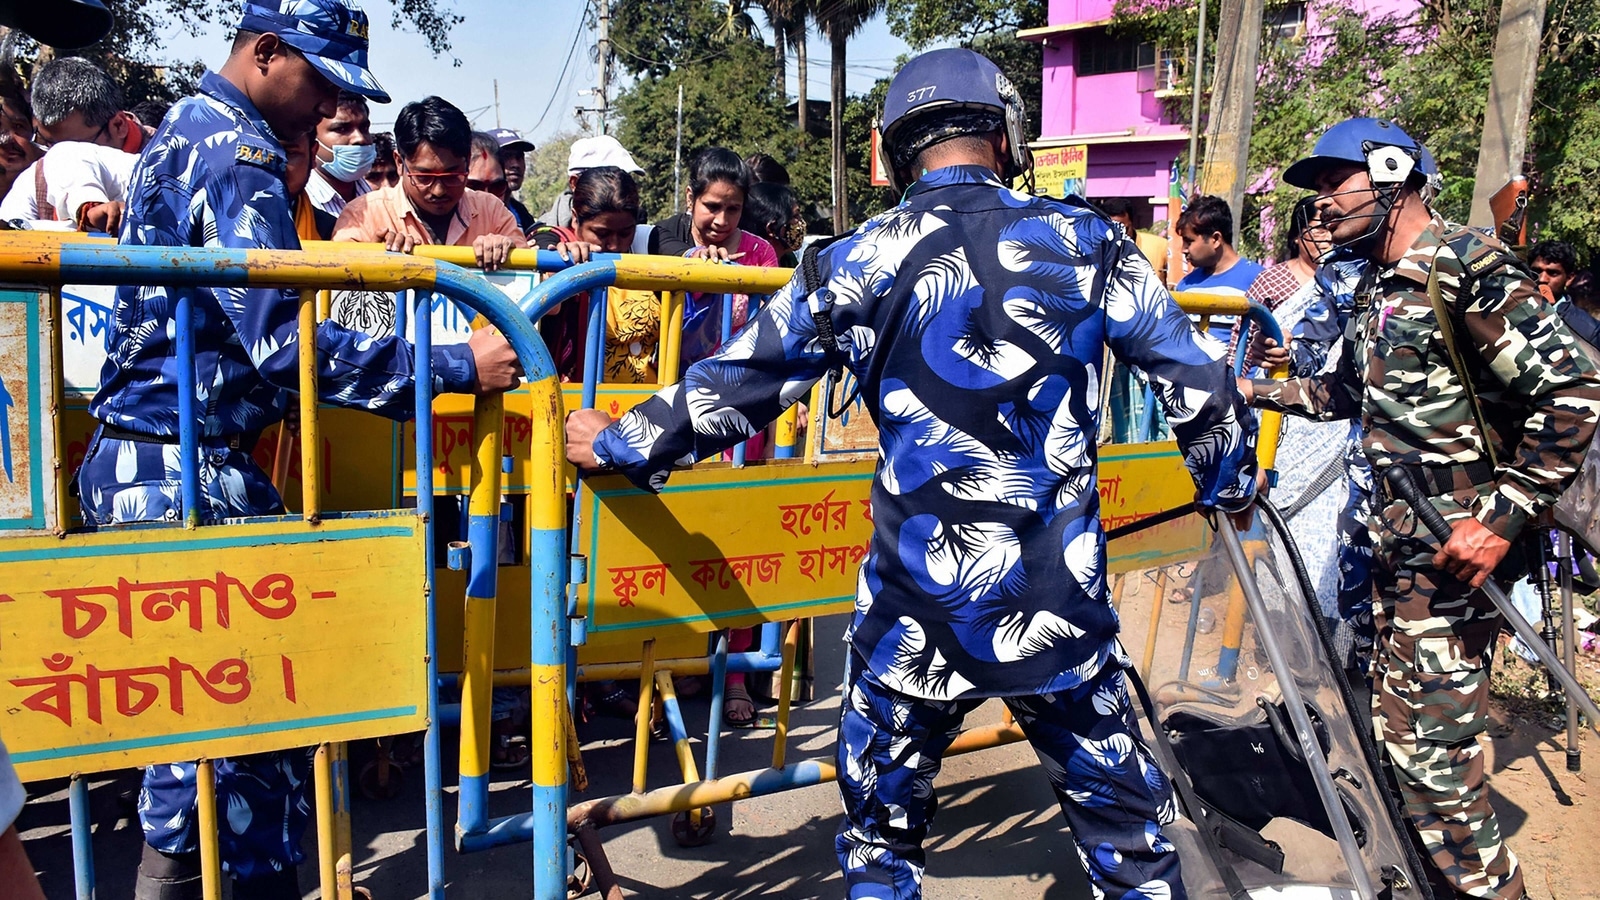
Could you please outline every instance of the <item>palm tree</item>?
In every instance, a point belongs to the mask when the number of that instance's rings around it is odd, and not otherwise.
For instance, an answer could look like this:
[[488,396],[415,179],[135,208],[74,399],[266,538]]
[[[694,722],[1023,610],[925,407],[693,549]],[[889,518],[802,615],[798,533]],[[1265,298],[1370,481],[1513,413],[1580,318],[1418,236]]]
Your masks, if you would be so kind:
[[848,217],[845,149],[842,117],[845,104],[846,42],[863,26],[886,7],[887,0],[816,0],[813,16],[819,28],[830,40],[831,48],[830,99],[834,221],[835,232],[842,232],[846,229]]
[[773,33],[775,60],[775,82],[781,97],[786,85],[786,50],[793,47],[797,57],[797,83],[798,107],[797,126],[803,142],[806,134],[807,99],[807,48],[808,18],[812,15],[814,0],[761,0],[762,7]]

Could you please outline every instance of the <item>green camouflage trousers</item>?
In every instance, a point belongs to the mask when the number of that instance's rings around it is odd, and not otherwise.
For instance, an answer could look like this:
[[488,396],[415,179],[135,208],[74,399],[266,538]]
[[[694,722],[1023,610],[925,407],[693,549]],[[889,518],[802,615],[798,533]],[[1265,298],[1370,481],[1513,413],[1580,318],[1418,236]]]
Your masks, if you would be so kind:
[[[1523,877],[1516,857],[1504,843],[1487,794],[1481,737],[1487,726],[1490,666],[1501,619],[1486,596],[1431,565],[1438,544],[1402,502],[1388,502],[1378,514],[1373,570],[1377,635],[1373,680],[1374,725],[1377,740],[1390,757],[1407,812],[1434,863],[1461,895],[1488,900],[1520,900],[1524,896]],[[1479,500],[1471,489],[1432,499],[1436,507],[1451,520],[1463,519]]]

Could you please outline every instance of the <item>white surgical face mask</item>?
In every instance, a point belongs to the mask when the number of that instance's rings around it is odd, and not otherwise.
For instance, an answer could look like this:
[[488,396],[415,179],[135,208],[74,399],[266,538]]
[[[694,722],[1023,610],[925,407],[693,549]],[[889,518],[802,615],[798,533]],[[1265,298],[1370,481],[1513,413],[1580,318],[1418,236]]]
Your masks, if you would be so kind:
[[345,145],[329,147],[318,140],[318,144],[328,150],[332,155],[332,160],[321,164],[322,170],[329,176],[341,182],[350,183],[363,179],[373,166],[376,158],[376,148],[373,144],[359,145]]

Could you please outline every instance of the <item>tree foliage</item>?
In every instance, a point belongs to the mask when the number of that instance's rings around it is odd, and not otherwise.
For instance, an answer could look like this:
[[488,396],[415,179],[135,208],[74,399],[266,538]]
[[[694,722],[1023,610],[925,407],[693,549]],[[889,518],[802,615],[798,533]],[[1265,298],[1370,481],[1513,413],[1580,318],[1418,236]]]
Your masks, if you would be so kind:
[[890,0],[887,8],[890,31],[917,51],[948,43],[976,50],[991,59],[1013,83],[1027,102],[1029,118],[1028,135],[1037,136],[1040,130],[1043,63],[1042,45],[1017,40],[1017,30],[1045,26],[1048,19],[1048,4],[1043,0]]
[[[639,26],[625,41],[632,53],[622,52],[618,61],[640,77],[617,97],[616,108],[622,122],[616,134],[647,174],[641,179],[641,198],[652,218],[673,212],[673,185],[677,95],[680,84],[684,90],[682,140],[685,183],[689,156],[700,146],[725,146],[745,157],[762,152],[782,162],[790,171],[793,189],[806,217],[820,227],[830,209],[831,171],[827,141],[802,139],[786,110],[786,100],[772,79],[774,52],[759,33],[753,35],[741,29],[717,31],[728,15],[728,7],[717,0],[619,0],[614,10],[620,32],[624,22]],[[852,218],[858,221],[882,208],[880,196],[868,186],[868,150],[872,108],[862,98],[850,98],[845,110],[847,173]],[[642,51],[648,46],[671,49],[654,57]]]
[[[1445,218],[1465,222],[1469,213],[1499,17],[1499,0],[1428,0],[1405,16],[1370,16],[1346,0],[1312,0],[1313,34],[1298,40],[1282,40],[1268,29],[1263,39],[1261,73],[1250,153],[1250,185],[1240,229],[1244,251],[1257,256],[1272,256],[1288,210],[1302,192],[1281,183],[1277,176],[1287,164],[1305,155],[1326,127],[1350,116],[1369,115],[1393,119],[1429,148],[1443,173],[1444,188],[1436,204]],[[1556,0],[1549,5],[1525,169],[1535,186],[1531,225],[1538,236],[1566,238],[1586,250],[1600,248],[1600,162],[1600,112],[1600,7],[1587,0]],[[1197,19],[1192,0],[1117,0],[1116,28],[1162,45],[1192,47]],[[1186,101],[1175,117],[1187,120]]]
[[[115,14],[113,29],[106,38],[90,47],[60,54],[84,57],[103,67],[123,88],[130,107],[144,100],[158,100],[170,103],[193,92],[205,65],[197,60],[173,60],[165,57],[165,43],[175,28],[193,37],[217,26],[231,28],[239,17],[238,3],[217,3],[212,0],[121,0],[112,5]],[[434,54],[447,54],[451,51],[450,31],[464,19],[441,6],[441,0],[390,0],[394,28],[409,28],[423,36]],[[18,47],[18,61],[36,60],[40,49],[31,39]],[[31,72],[32,63],[23,64],[25,78]]]

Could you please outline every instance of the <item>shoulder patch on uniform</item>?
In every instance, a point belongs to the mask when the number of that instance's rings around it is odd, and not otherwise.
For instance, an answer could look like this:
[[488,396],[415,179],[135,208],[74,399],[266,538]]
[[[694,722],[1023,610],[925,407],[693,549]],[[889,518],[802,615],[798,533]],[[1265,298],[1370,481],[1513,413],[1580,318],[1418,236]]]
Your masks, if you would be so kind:
[[286,160],[282,152],[264,139],[248,135],[238,135],[234,161],[262,168],[280,175],[284,174],[286,167]]

